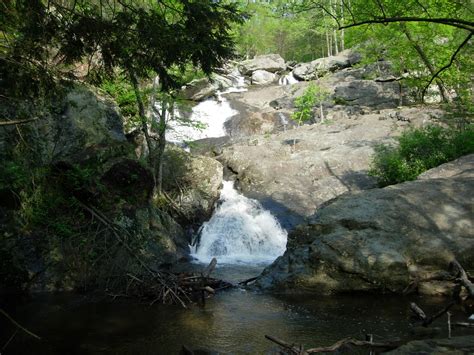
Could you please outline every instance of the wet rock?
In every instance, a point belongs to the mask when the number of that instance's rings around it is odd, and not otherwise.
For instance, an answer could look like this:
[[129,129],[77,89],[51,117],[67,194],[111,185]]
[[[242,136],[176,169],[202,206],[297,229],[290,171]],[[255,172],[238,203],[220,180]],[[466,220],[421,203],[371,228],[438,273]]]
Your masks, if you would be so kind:
[[[320,210],[310,219],[310,223],[301,225],[288,236],[287,252],[263,272],[257,283],[259,287],[324,294],[354,291],[369,291],[402,293],[413,279],[423,280],[429,273],[446,271],[450,261],[456,259],[468,270],[474,268],[474,224],[472,218],[474,182],[472,175],[472,157],[454,164],[462,173],[446,178],[424,179],[392,186],[382,189],[374,189],[356,194],[346,194]],[[419,292],[440,289],[439,280],[434,287],[419,287]]]
[[278,71],[282,71],[286,69],[286,65],[284,59],[278,54],[269,54],[267,55],[263,55],[257,56],[253,59],[247,60],[239,63],[239,69],[242,74],[247,75],[251,75],[254,71],[261,70],[273,73]]

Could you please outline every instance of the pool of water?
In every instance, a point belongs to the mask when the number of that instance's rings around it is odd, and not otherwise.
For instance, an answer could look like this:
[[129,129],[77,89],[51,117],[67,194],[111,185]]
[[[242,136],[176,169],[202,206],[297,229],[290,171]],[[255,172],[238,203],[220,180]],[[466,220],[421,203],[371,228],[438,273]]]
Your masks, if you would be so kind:
[[[410,311],[409,306],[410,299],[401,297],[360,295],[331,297],[274,295],[241,289],[235,289],[220,293],[208,301],[205,307],[194,306],[186,310],[177,306],[149,305],[130,300],[92,299],[88,297],[71,294],[42,295],[24,302],[9,303],[1,305],[24,326],[41,336],[42,340],[38,341],[19,333],[1,354],[178,354],[183,344],[191,348],[205,348],[231,354],[275,354],[278,348],[265,338],[266,334],[291,342],[304,344],[309,347],[330,345],[341,338],[351,336],[363,339],[366,333],[374,334],[375,340],[408,336]],[[214,275],[233,281],[241,280],[257,274],[261,268],[256,266],[220,266]],[[2,318],[0,324],[0,347],[4,344],[12,334],[13,328]],[[442,300],[415,299],[429,313],[440,307]],[[446,320],[442,319],[434,325],[442,328],[439,336],[447,336]]]

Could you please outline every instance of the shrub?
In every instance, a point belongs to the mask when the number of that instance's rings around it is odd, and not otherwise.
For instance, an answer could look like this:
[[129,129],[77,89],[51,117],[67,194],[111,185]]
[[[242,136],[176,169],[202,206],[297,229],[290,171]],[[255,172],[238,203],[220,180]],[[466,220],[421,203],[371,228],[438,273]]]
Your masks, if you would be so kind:
[[376,147],[375,151],[369,172],[369,175],[376,177],[380,186],[385,186],[411,180],[415,180],[417,176],[425,171],[467,154],[474,153],[474,128],[472,125],[462,130],[450,128],[444,128],[437,126],[430,126],[419,129],[412,129],[404,132],[398,139],[398,146],[388,145],[383,144]]

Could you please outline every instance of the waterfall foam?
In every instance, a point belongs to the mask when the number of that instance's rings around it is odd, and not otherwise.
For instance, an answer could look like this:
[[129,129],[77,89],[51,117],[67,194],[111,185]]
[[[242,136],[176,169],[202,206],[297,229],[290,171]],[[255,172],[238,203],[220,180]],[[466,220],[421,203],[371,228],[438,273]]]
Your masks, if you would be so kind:
[[300,82],[292,75],[294,74],[290,73],[280,78],[278,84],[281,85],[290,85]]
[[213,257],[217,258],[220,264],[258,264],[269,263],[273,261],[284,252],[286,247],[287,233],[272,214],[263,208],[259,203],[240,194],[234,189],[233,182],[225,181],[221,194],[220,204],[209,221],[203,225],[198,245],[192,248],[192,254],[199,262],[208,263]]
[[[191,115],[189,119],[190,123],[189,125],[183,124],[183,121],[173,121],[169,122],[170,128],[167,138],[168,142],[181,143],[206,138],[211,138],[222,137],[227,134],[224,125],[227,120],[239,112],[233,109],[232,109],[228,100],[218,94],[217,98],[212,98],[201,102],[193,107]],[[190,122],[196,122],[205,127],[202,129],[198,129]]]

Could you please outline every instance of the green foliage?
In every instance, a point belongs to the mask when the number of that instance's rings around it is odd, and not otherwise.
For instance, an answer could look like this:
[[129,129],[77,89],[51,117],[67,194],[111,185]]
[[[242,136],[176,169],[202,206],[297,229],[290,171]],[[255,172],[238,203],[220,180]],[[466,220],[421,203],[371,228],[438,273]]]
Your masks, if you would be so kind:
[[325,55],[326,51],[325,32],[327,21],[327,15],[318,13],[317,15],[308,11],[296,11],[295,7],[297,3],[290,3],[283,1],[274,1],[270,2],[242,2],[241,6],[244,11],[250,15],[244,24],[235,28],[237,49],[238,53],[243,57],[249,58],[260,54],[277,53],[287,60],[304,61],[310,61]]
[[474,153],[474,128],[472,125],[462,130],[450,128],[444,128],[437,126],[429,126],[425,128],[416,129],[412,129],[405,132],[398,138],[398,146],[384,145],[377,146],[373,158],[369,175],[376,177],[380,186],[385,186],[411,180],[415,180],[417,176],[425,171],[467,154]]
[[311,84],[300,97],[296,98],[295,102],[295,106],[297,110],[292,114],[291,118],[297,122],[299,126],[310,120],[314,117],[314,113],[313,109],[315,105],[320,104],[329,97],[328,91],[320,86],[313,84]]

